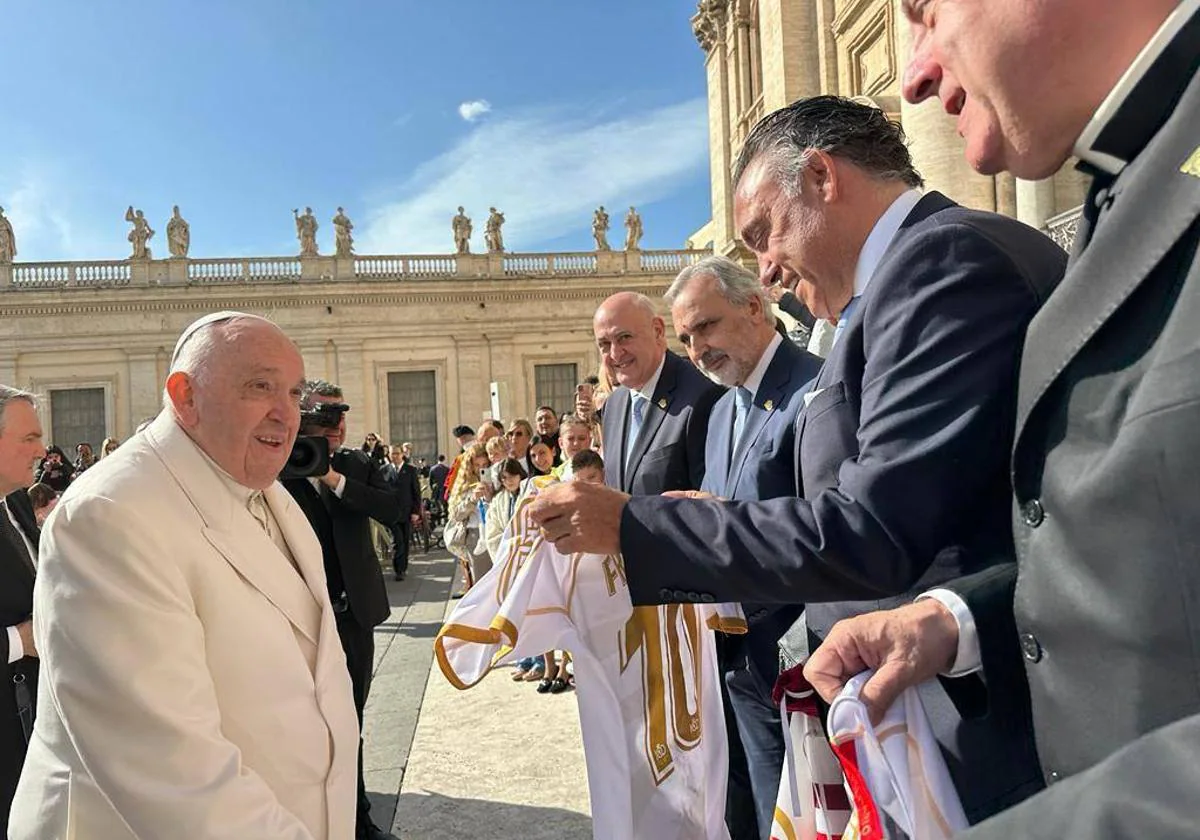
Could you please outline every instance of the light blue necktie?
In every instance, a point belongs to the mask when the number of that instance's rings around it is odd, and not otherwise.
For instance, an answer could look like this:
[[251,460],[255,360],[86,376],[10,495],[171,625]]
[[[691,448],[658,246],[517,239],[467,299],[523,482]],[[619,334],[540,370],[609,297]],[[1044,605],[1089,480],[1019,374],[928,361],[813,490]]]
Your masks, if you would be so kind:
[[735,401],[735,415],[734,419],[731,452],[736,451],[745,427],[751,404],[751,395],[747,388],[737,386],[734,393]]
[[639,392],[632,392],[632,407],[630,427],[626,440],[626,467],[628,465],[641,429],[648,400]]
[[852,316],[860,300],[859,295],[851,298],[847,305],[841,314],[835,329],[831,347],[837,344],[845,328]]

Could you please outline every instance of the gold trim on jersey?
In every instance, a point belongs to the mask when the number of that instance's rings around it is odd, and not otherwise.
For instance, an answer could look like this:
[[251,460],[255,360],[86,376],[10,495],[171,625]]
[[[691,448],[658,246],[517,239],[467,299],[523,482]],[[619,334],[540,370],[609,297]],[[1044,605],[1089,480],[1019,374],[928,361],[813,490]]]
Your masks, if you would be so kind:
[[735,635],[748,633],[748,629],[746,621],[742,618],[738,618],[730,616],[724,616],[714,613],[708,617],[706,624],[709,629],[716,631]]
[[777,806],[774,811],[774,821],[780,828],[784,836],[784,840],[796,840],[797,836],[796,831],[792,823],[789,815]]

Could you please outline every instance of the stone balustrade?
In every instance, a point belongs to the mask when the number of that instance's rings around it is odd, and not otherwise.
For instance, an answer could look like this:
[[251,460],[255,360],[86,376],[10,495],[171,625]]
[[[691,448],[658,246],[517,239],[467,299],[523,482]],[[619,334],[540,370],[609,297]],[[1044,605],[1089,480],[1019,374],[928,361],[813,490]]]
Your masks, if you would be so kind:
[[470,254],[454,255],[363,255],[359,256],[186,258],[0,264],[0,290],[8,291],[129,286],[208,286],[245,284],[359,281],[404,281],[460,279],[487,280],[632,274],[636,275],[674,273],[710,254],[708,250],[680,250]]

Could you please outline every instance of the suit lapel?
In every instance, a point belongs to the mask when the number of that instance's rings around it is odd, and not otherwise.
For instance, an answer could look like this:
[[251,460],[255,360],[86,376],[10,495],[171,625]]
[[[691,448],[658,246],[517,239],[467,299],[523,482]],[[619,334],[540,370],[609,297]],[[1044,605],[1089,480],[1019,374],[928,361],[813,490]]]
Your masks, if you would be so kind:
[[654,438],[666,415],[676,386],[676,378],[678,361],[669,350],[665,358],[663,369],[642,423],[637,439],[632,442],[633,449],[628,460],[629,465],[624,490],[629,493],[632,484],[632,480],[639,468],[642,459]]
[[[1016,436],[1018,442],[1034,408],[1059,375],[1160,262],[1200,214],[1200,178],[1181,172],[1182,165],[1196,149],[1197,137],[1188,121],[1200,111],[1200,76],[1196,76],[1168,124],[1128,167],[1110,191],[1113,201],[1111,210],[1099,221],[1095,239],[1071,262],[1065,278],[1030,324],[1023,352],[1018,397]],[[1105,234],[1106,230],[1120,232],[1119,236]]]
[[727,488],[731,493],[740,479],[749,451],[761,435],[770,418],[781,405],[786,388],[794,374],[793,368],[795,360],[788,347],[781,343],[764,374],[753,400],[742,435],[732,459]]
[[203,533],[206,540],[244,579],[274,605],[305,638],[316,646],[320,630],[321,607],[308,586],[245,506],[241,505],[199,449],[176,424],[168,412],[164,411],[146,431],[153,447],[198,512],[204,523]]

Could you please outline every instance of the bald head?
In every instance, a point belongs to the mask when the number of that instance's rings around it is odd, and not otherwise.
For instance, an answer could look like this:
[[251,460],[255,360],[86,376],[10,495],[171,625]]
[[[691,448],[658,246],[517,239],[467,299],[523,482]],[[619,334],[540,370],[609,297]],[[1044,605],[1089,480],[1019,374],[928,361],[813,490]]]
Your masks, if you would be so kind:
[[665,325],[663,319],[655,313],[654,303],[646,296],[631,292],[621,292],[608,297],[596,311],[593,321],[594,334],[603,365],[609,370],[617,383],[633,389],[640,389],[649,381],[662,362],[666,349]]
[[246,487],[262,490],[274,481],[287,460],[299,428],[299,405],[304,383],[304,363],[294,343],[274,324],[260,317],[229,312],[226,317],[204,319],[186,330],[177,346],[166,388],[166,401],[179,426],[228,474]]

